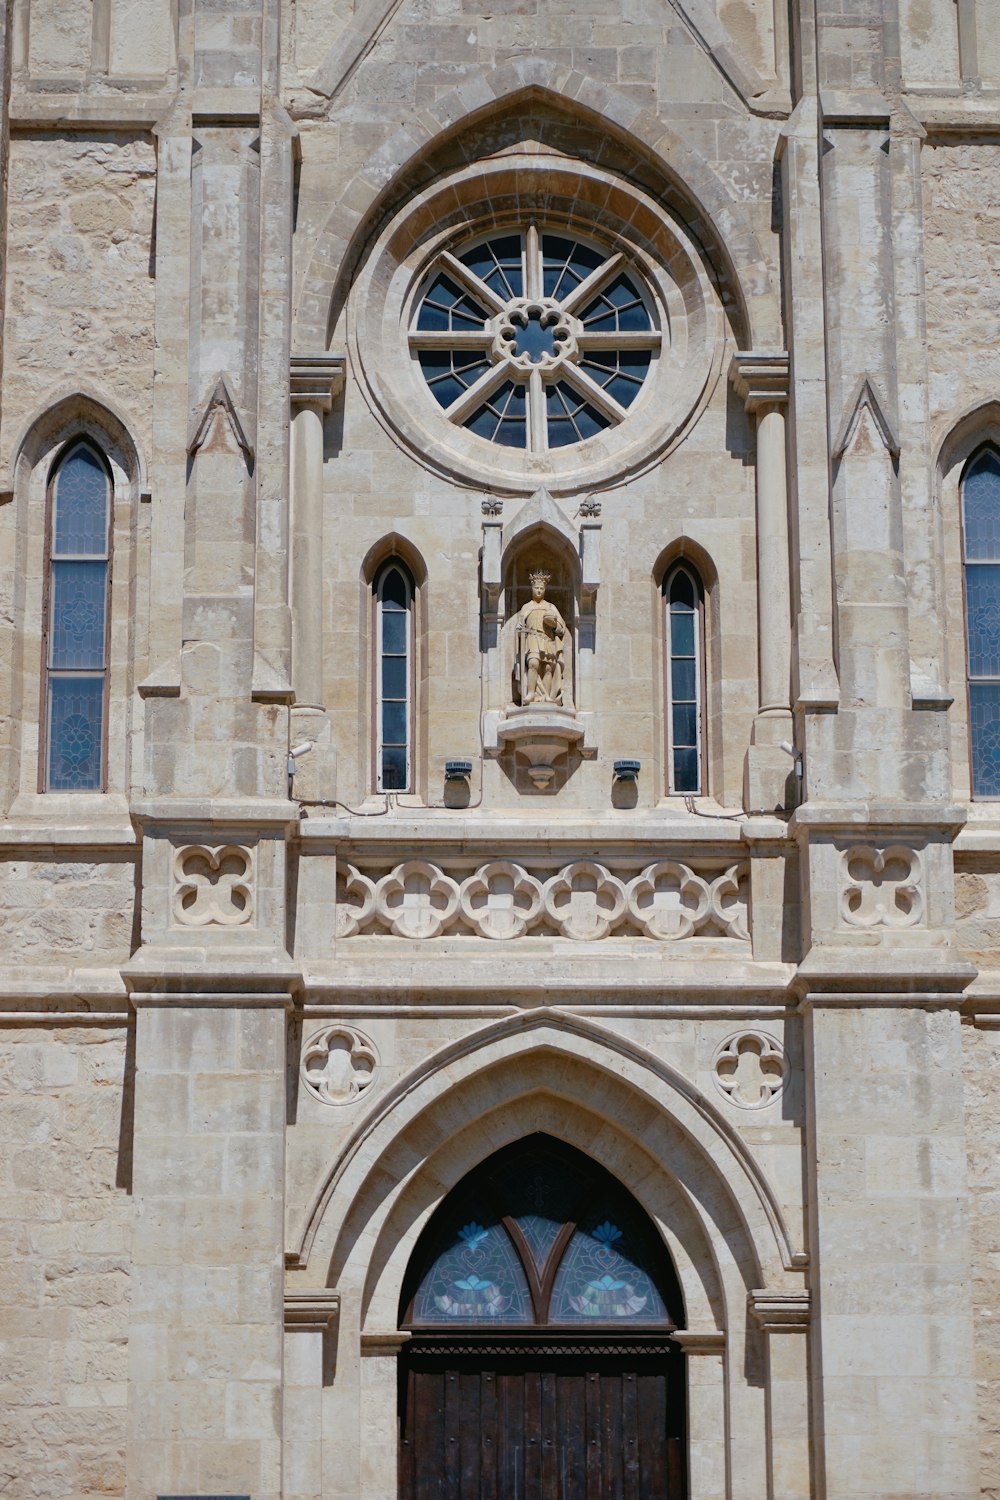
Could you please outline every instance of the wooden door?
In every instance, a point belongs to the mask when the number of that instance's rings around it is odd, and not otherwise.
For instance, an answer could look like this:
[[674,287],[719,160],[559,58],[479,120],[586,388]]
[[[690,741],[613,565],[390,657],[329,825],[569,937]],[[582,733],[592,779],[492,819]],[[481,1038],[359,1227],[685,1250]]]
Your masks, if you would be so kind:
[[463,1346],[430,1339],[415,1341],[400,1357],[400,1500],[684,1500],[684,1366],[677,1346],[616,1340],[613,1346],[601,1343]]

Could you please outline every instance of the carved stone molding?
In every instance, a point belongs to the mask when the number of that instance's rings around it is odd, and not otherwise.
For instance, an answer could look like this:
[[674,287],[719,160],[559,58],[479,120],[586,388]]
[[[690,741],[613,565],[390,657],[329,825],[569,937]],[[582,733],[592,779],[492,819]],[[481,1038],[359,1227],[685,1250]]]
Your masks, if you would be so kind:
[[717,1049],[714,1060],[715,1081],[720,1090],[733,1104],[746,1109],[761,1109],[772,1103],[782,1092],[787,1072],[787,1064],[782,1047],[777,1040],[760,1031],[748,1030],[732,1035]]
[[810,1312],[810,1293],[806,1290],[790,1292],[755,1289],[748,1292],[748,1307],[751,1315],[761,1329],[770,1333],[804,1332],[809,1328]]
[[304,1047],[300,1071],[305,1086],[311,1095],[323,1104],[340,1105],[353,1103],[373,1083],[379,1064],[377,1049],[371,1039],[353,1027],[341,1024],[326,1027],[312,1036]]
[[340,1302],[340,1292],[330,1288],[315,1288],[306,1290],[286,1291],[284,1299],[284,1325],[286,1332],[293,1332],[318,1334],[325,1339],[329,1336],[339,1316]]
[[255,876],[253,850],[247,847],[229,844],[217,846],[188,845],[177,849],[174,856],[174,889],[172,903],[173,918],[178,925],[196,928],[241,926],[253,922]]
[[839,905],[841,918],[845,925],[865,929],[885,928],[898,929],[920,925],[924,921],[926,904],[923,886],[923,864],[919,852],[902,845],[892,845],[884,848],[868,845],[857,845],[841,852]]
[[492,860],[471,871],[446,871],[427,860],[408,860],[384,874],[346,864],[338,874],[335,930],[339,939],[365,932],[425,940],[446,933],[509,941],[536,932],[581,941],[594,941],[614,934],[670,942],[701,938],[749,940],[749,875],[746,863],[704,865],[700,870],[675,861],[657,861],[634,874],[620,873],[592,860],[575,860],[554,871],[537,872],[511,860]]

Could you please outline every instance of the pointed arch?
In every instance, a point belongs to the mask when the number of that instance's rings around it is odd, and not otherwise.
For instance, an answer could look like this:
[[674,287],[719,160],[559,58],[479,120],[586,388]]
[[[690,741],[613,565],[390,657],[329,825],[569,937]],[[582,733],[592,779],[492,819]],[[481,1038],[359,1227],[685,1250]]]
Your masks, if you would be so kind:
[[492,1023],[443,1049],[398,1082],[344,1144],[316,1192],[299,1235],[297,1259],[304,1268],[313,1257],[324,1281],[360,1276],[369,1322],[394,1318],[405,1264],[417,1234],[442,1196],[485,1153],[538,1127],[543,1116],[552,1132],[590,1151],[656,1214],[680,1221],[688,1247],[674,1255],[688,1298],[719,1315],[718,1257],[733,1267],[744,1297],[751,1285],[777,1282],[803,1264],[803,1254],[794,1246],[777,1197],[739,1135],[710,1100],[661,1057],[589,1020],[547,1008]]
[[614,88],[562,65],[537,58],[518,59],[463,83],[386,140],[343,191],[315,245],[297,309],[293,347],[307,349],[328,348],[339,309],[359,263],[389,217],[407,200],[419,216],[427,186],[444,173],[487,152],[474,138],[488,124],[494,153],[498,127],[507,122],[520,134],[544,115],[572,121],[580,138],[570,156],[619,157],[618,171],[649,191],[678,218],[704,255],[733,323],[738,347],[781,347],[782,341],[779,298],[745,207],[733,198],[706,159],[676,130]]

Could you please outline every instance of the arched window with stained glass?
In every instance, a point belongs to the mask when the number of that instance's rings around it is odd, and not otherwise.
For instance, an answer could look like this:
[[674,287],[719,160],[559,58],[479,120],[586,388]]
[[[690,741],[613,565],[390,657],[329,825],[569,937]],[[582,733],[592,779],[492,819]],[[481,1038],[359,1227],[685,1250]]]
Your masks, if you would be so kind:
[[973,794],[982,797],[1000,797],[1000,453],[992,446],[980,449],[969,462],[961,482],[969,711]]
[[45,729],[41,784],[45,791],[99,791],[104,788],[106,769],[109,609],[111,562],[112,486],[110,471],[102,455],[86,441],[78,441],[65,450],[53,469],[48,498],[45,652]]
[[413,617],[414,586],[410,573],[397,557],[385,563],[375,579],[375,652],[374,675],[375,741],[375,789],[379,792],[409,792],[413,784],[413,648],[414,644]]
[[668,792],[672,795],[704,793],[704,686],[703,591],[701,581],[694,569],[682,562],[670,569],[664,579],[666,670],[666,720]]
[[549,1137],[533,1136],[494,1155],[455,1188],[431,1220],[412,1260],[400,1310],[402,1327],[429,1329],[460,1325],[482,1328],[541,1326],[552,1328],[644,1326],[668,1330],[683,1323],[683,1307],[677,1277],[660,1235],[639,1205],[611,1174],[581,1153]]

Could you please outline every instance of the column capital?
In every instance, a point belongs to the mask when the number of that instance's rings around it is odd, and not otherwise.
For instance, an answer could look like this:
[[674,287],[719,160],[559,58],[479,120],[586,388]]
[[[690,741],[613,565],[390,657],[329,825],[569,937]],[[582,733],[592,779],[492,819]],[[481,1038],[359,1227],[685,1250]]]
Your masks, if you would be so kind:
[[333,400],[343,388],[346,370],[346,355],[328,353],[317,355],[293,354],[290,360],[290,397],[293,405],[316,405],[324,411],[329,411]]
[[729,376],[736,393],[743,401],[747,412],[755,415],[762,407],[787,403],[789,395],[789,357],[787,352],[769,352],[743,351],[734,354],[730,363]]

